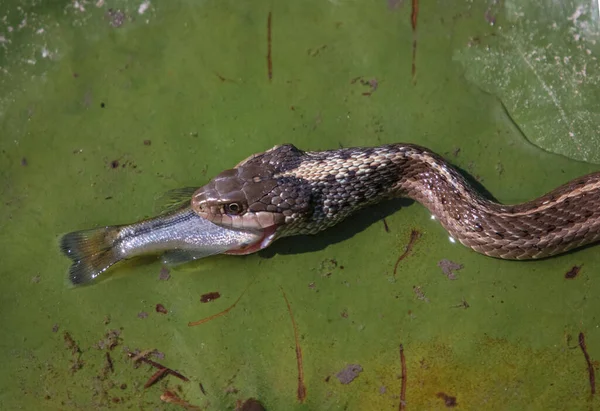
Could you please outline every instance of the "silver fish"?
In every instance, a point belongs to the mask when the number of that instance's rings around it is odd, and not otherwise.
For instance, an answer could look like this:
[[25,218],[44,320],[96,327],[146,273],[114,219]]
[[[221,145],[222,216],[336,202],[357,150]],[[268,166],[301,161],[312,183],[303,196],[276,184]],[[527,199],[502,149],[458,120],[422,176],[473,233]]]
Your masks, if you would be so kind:
[[111,226],[69,233],[63,236],[60,241],[60,250],[74,262],[69,270],[69,280],[74,286],[89,283],[117,262],[134,257],[149,254],[163,254],[163,261],[168,264],[177,264],[221,253],[244,254],[243,250],[261,240],[263,236],[262,231],[240,230],[221,227],[201,217],[190,208],[188,199],[187,204],[159,216],[127,225]]

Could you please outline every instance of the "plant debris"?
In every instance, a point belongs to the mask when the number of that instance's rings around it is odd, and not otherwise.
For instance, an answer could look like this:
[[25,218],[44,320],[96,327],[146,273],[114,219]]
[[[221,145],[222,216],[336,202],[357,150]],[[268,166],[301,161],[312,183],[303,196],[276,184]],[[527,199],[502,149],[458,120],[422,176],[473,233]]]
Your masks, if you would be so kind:
[[564,277],[567,279],[573,279],[577,277],[582,267],[582,265],[578,266],[573,266],[569,271],[565,273]]
[[142,311],[137,314],[137,318],[144,319],[148,317],[148,313],[143,311]]
[[119,9],[115,10],[111,8],[109,8],[105,15],[106,19],[108,20],[110,25],[115,28],[117,28],[121,27],[124,23],[126,19],[126,15],[120,10]]
[[124,169],[126,168],[135,170],[136,173],[141,173],[141,170],[138,170],[138,167],[133,160],[130,159],[128,153],[118,158],[110,161],[106,159],[105,160],[107,167],[113,170],[117,170],[121,168]]
[[202,394],[206,396],[207,394],[205,389],[202,383],[200,381],[199,385],[200,391],[201,389]]
[[273,76],[272,53],[272,13],[269,11],[267,19],[267,71],[269,81],[271,81]]
[[325,44],[322,45],[317,47],[313,49],[314,48],[311,48],[307,50],[307,54],[311,57],[315,57],[319,55],[321,52],[322,51],[326,50],[328,46]]
[[457,406],[458,404],[455,397],[448,395],[442,392],[438,392],[436,395],[437,398],[440,398],[444,400],[444,402],[445,406],[450,408],[453,407]]
[[168,369],[166,368],[160,368],[159,370],[152,375],[144,385],[144,388],[148,388],[164,377],[167,373]]
[[462,308],[466,309],[470,307],[469,303],[463,297],[460,304],[452,306],[452,308]]
[[71,360],[71,365],[70,369],[72,373],[74,373],[83,367],[84,363],[81,358],[82,352],[80,348],[68,331],[65,331],[63,335],[64,342],[67,349],[71,350],[72,359]]
[[394,266],[393,273],[394,278],[396,277],[397,269],[400,262],[409,255],[412,250],[413,247],[415,242],[420,238],[421,234],[418,230],[412,229],[410,235],[409,240],[406,246],[405,247],[404,251],[399,257],[396,262]]
[[416,84],[416,64],[417,42],[417,24],[419,8],[419,4],[418,0],[412,0],[411,5],[411,23],[413,35],[412,52],[412,61],[411,68],[412,78],[413,84]]
[[71,350],[72,354],[80,354],[81,350],[68,331],[65,331],[63,335],[64,340],[66,348]]
[[356,364],[349,364],[348,366],[336,374],[336,376],[340,382],[340,383],[344,384],[348,384],[358,377],[359,373],[363,371],[363,369],[360,365]]
[[370,88],[370,90],[366,92],[360,93],[364,96],[369,96],[373,94],[377,89],[379,84],[376,78],[373,78],[369,80],[364,80],[363,76],[359,76],[354,78],[350,81],[350,84],[354,84],[358,82],[362,85]]
[[400,399],[399,410],[404,410],[406,405],[406,399],[407,377],[407,370],[406,361],[405,357],[403,344],[400,344],[399,349],[400,358],[401,362],[401,373],[402,371],[401,380],[401,388]]
[[111,357],[109,351],[105,352],[105,364],[99,377],[102,380],[106,379],[109,373],[114,373],[114,365]]
[[296,322],[295,321],[289,301],[282,287],[280,286],[281,291],[285,300],[293,328],[294,334],[296,354],[298,374],[297,399],[300,403],[303,403],[306,397],[307,392],[306,387],[304,380],[303,363],[302,350],[299,341],[299,336]]
[[221,296],[219,292],[210,292],[202,295],[201,294],[200,302],[202,303],[206,303],[211,302],[217,299]]
[[189,382],[189,379],[178,372],[174,370],[147,358],[146,357],[157,350],[147,350],[140,352],[137,350],[133,352],[129,351],[126,353],[130,359],[131,358],[134,365],[137,369],[137,364],[141,362],[148,364],[158,369],[158,371],[153,374],[144,385],[144,388],[148,388],[167,375],[172,375],[186,382]]
[[122,340],[120,337],[121,331],[117,329],[113,329],[106,332],[104,338],[95,344],[95,348],[102,350],[104,349],[113,350]]
[[201,408],[193,405],[179,397],[175,392],[167,390],[163,392],[163,393],[160,397],[161,401],[172,404],[178,405],[188,410],[201,410]]
[[338,263],[337,260],[333,259],[324,259],[320,264],[319,270],[322,277],[330,277],[332,273],[332,271],[338,267]]
[[421,287],[419,286],[413,286],[413,291],[419,300],[426,301],[428,304],[429,300],[425,295]]
[[239,390],[231,384],[227,386],[224,391],[227,394],[235,394],[239,392]]
[[[214,74],[218,77],[221,82],[227,82],[236,83],[236,81],[225,77],[222,75],[216,72]],[[206,165],[205,167],[204,174],[206,173]],[[197,137],[197,132],[196,135],[193,137]]]
[[235,411],[264,411],[266,410],[264,406],[257,400],[253,398],[250,398],[245,401],[241,403],[241,400],[238,400],[236,406]]
[[246,287],[233,304],[221,311],[217,313],[197,321],[192,322],[188,322],[188,326],[195,326],[200,325],[207,322],[219,317],[225,315],[231,311],[238,304],[241,299],[245,294],[256,279],[256,275]]
[[581,331],[578,336],[578,341],[579,345],[584,355],[587,364],[589,380],[591,393],[591,396],[594,396],[596,390],[595,385],[595,371],[594,366],[587,351],[584,334]]
[[159,280],[166,281],[170,279],[170,270],[165,266],[163,266],[160,271],[159,276]]
[[443,259],[439,261],[437,265],[441,268],[443,273],[447,276],[448,279],[452,280],[456,280],[457,278],[455,271],[461,270],[464,266],[462,264],[456,263],[447,259]]
[[107,352],[105,353],[106,357],[106,364],[110,372],[114,372],[114,366],[112,360],[112,359],[109,352]]

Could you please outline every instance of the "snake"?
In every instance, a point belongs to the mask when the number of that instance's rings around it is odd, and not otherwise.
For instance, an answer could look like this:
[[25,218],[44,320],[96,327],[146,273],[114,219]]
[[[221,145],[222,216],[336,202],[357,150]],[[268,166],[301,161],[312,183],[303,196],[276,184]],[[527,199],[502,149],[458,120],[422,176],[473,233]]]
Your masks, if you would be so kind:
[[518,204],[501,204],[478,191],[461,172],[441,156],[426,148],[415,144],[394,143],[372,147],[358,147],[319,151],[303,151],[291,144],[278,145],[267,151],[250,156],[231,169],[225,170],[193,193],[190,204],[195,213],[221,226],[241,230],[260,230],[263,234],[261,241],[231,254],[249,254],[266,247],[279,238],[296,235],[315,234],[337,224],[363,208],[392,198],[409,198],[422,204],[448,233],[450,237],[477,252],[492,257],[513,260],[529,260],[555,256],[600,240],[600,172],[589,174],[572,180],[538,198]]

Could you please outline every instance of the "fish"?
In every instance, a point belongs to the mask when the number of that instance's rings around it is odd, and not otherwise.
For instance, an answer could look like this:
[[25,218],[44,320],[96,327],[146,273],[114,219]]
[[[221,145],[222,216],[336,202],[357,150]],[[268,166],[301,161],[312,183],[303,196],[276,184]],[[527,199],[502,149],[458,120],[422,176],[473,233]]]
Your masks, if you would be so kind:
[[[75,286],[87,284],[91,282],[118,262],[143,255],[161,254],[164,264],[175,265],[222,253],[243,254],[242,250],[262,240],[265,234],[260,231],[232,229],[217,225],[195,213],[190,207],[189,196],[183,201],[179,201],[157,216],[131,224],[107,226],[68,233],[60,237],[60,249],[64,255],[72,260],[68,275],[70,283]],[[180,195],[180,190],[174,190],[176,195]]]

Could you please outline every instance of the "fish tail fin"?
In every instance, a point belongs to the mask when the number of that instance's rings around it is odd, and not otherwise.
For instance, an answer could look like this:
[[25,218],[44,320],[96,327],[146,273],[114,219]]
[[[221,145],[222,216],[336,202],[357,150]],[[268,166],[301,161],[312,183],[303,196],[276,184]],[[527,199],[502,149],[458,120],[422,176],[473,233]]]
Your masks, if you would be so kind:
[[63,253],[73,261],[69,271],[69,280],[75,286],[89,283],[113,265],[122,259],[118,251],[115,247],[115,243],[118,238],[119,229],[115,225],[102,228],[73,232],[64,235],[60,241],[60,248]]

